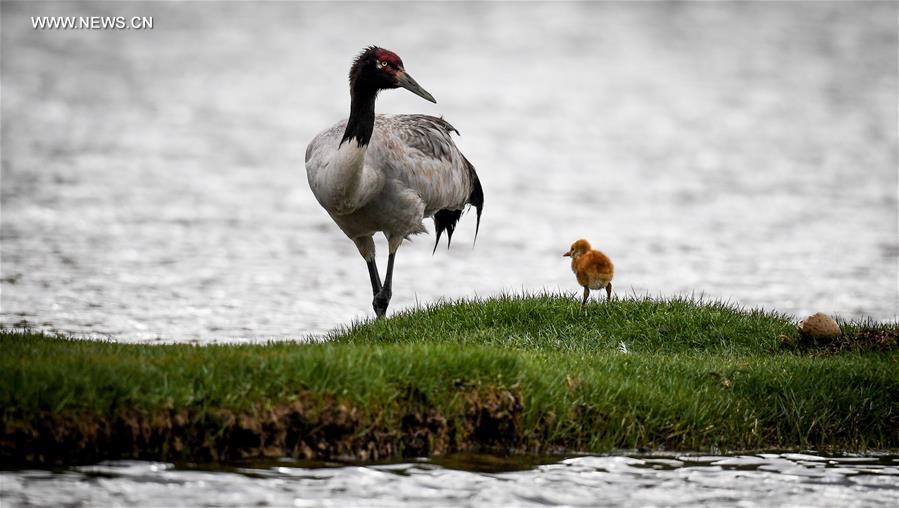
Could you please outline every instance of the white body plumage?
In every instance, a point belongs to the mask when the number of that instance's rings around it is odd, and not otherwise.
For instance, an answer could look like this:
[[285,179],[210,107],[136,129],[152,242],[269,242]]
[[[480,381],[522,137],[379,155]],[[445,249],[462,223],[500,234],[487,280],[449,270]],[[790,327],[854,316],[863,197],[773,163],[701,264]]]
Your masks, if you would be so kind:
[[394,252],[405,237],[427,231],[421,221],[441,210],[463,210],[475,185],[474,171],[451,139],[452,126],[441,119],[423,115],[376,115],[372,136],[369,144],[360,146],[353,139],[340,143],[347,121],[342,121],[317,135],[308,145],[306,155],[307,178],[314,196],[345,234],[357,244],[363,257],[368,258],[368,240],[375,232],[384,232],[390,243],[390,251]]

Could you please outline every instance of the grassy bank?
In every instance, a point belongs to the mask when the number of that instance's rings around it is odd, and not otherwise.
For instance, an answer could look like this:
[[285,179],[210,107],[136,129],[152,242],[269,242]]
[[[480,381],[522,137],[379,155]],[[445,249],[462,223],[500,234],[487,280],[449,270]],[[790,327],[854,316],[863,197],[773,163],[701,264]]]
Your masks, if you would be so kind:
[[221,345],[217,346],[161,345],[148,346],[74,340],[7,330],[0,333],[0,404],[3,420],[0,447],[4,461],[46,463],[121,458],[203,461],[286,455],[311,459],[336,458],[371,460],[469,450],[548,452],[567,450],[600,452],[622,447],[676,450],[803,448],[857,450],[899,448],[899,351],[895,347],[896,325],[843,323],[844,338],[834,343],[800,348],[795,323],[777,314],[743,310],[715,302],[626,300],[591,305],[584,313],[572,297],[546,296],[455,303],[407,312],[378,322],[361,323],[336,333],[324,344]]

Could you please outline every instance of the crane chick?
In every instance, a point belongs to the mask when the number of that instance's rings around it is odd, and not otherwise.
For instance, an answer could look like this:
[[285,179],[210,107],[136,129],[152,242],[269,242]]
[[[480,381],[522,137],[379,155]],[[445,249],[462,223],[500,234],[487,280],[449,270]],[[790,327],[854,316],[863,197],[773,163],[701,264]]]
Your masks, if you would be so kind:
[[598,290],[606,288],[607,300],[611,300],[612,288],[611,281],[613,277],[614,267],[612,261],[602,252],[598,250],[593,250],[589,242],[585,239],[579,239],[571,245],[570,250],[562,256],[572,257],[571,266],[579,284],[584,287],[582,307],[586,305],[591,289]]

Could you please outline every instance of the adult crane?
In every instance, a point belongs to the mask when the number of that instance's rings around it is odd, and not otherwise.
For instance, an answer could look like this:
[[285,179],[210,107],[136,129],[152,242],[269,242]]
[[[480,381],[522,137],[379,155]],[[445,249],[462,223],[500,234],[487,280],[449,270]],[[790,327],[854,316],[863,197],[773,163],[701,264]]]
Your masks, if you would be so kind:
[[[375,115],[375,101],[380,90],[402,87],[431,102],[437,101],[407,73],[399,56],[388,50],[373,46],[367,48],[354,60],[349,73],[351,103],[349,118],[318,134],[308,145],[305,157],[308,181],[314,196],[344,233],[353,241],[367,265],[373,294],[372,306],[377,317],[385,316],[392,294],[392,278],[396,252],[405,238],[426,231],[422,219],[433,216],[436,234],[435,251],[444,230],[448,245],[465,205],[475,206],[477,213],[476,238],[483,206],[483,191],[474,167],[454,144],[450,134],[458,131],[442,118],[424,115]],[[373,235],[381,231],[387,238],[389,255],[386,273],[382,284],[376,263]]]

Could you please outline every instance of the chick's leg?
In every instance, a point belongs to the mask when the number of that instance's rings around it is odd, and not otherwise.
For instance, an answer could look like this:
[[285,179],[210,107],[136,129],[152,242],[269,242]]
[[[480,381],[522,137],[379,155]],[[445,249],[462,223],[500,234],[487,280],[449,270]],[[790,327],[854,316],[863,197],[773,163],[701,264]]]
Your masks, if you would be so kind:
[[582,308],[586,305],[589,295],[590,289],[586,286],[584,286],[584,291],[582,304]]
[[611,300],[612,290],[612,285],[610,281],[606,286],[607,297],[607,301],[609,301]]

